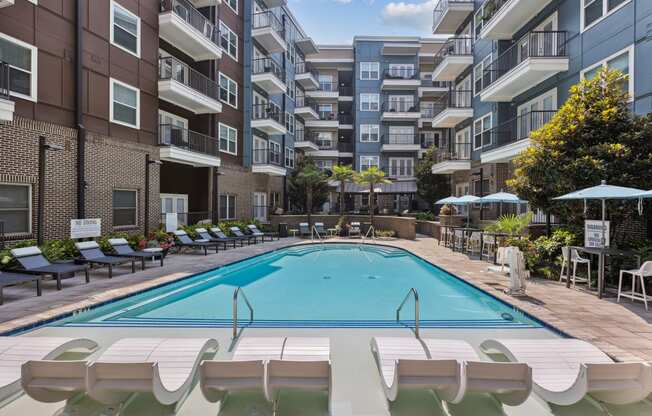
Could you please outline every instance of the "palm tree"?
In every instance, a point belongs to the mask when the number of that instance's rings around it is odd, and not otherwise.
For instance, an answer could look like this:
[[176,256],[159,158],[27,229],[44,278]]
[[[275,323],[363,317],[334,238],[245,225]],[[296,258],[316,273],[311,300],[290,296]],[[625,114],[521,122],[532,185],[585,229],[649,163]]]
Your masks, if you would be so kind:
[[331,179],[339,182],[340,186],[339,198],[340,212],[340,216],[344,216],[345,187],[347,182],[353,182],[355,178],[356,173],[350,165],[335,165],[332,170],[333,174]]
[[301,172],[298,173],[296,177],[296,182],[306,188],[306,202],[307,218],[309,226],[312,227],[311,217],[313,206],[313,193],[314,189],[326,181],[326,177],[322,171],[317,168],[314,164],[309,163],[305,165]]
[[375,186],[381,184],[386,184],[391,182],[385,177],[385,173],[376,166],[372,166],[367,169],[361,172],[357,176],[357,182],[361,184],[365,184],[369,185],[369,199],[370,221],[373,227],[373,222],[375,207],[374,197],[375,193]]

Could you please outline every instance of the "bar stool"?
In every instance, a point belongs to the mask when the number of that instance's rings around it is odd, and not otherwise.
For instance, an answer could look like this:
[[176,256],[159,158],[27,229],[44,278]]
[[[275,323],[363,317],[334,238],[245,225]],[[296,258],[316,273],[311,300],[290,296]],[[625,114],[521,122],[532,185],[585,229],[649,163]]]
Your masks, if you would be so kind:
[[[570,271],[570,265],[572,264],[573,268],[573,272],[571,277],[574,288],[577,282],[586,284],[587,282],[588,288],[591,288],[591,261],[580,256],[576,249],[572,249],[569,247],[562,247],[562,254],[563,258],[560,275],[560,282],[566,279],[568,277],[563,275],[565,268],[567,275]],[[587,278],[577,277],[576,273],[578,264],[587,264]]]
[[[635,300],[641,300],[644,302],[646,311],[648,310],[648,305],[647,303],[648,299],[652,299],[652,296],[648,296],[646,293],[645,284],[645,277],[652,277],[652,261],[646,261],[639,269],[631,270],[620,270],[617,302],[619,302],[621,296]],[[632,275],[632,285],[631,294],[622,293],[622,287],[623,275],[626,273]],[[639,279],[641,287],[641,292],[636,292],[636,278]]]
[[470,237],[468,238],[467,243],[467,252],[472,255],[475,254],[481,255],[481,233],[479,232],[472,232]]
[[490,239],[486,234],[482,240],[481,254],[481,258],[483,258],[492,259],[494,255],[496,248],[496,241],[495,237],[491,239]]

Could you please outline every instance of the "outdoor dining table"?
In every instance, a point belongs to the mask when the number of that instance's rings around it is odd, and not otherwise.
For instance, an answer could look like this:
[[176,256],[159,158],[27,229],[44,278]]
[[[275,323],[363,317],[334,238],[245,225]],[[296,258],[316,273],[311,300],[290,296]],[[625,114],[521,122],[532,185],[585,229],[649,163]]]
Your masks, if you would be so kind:
[[[590,247],[572,246],[571,248],[588,254],[597,255],[599,260],[598,265],[598,298],[603,298],[605,282],[604,276],[605,260],[606,256],[615,256],[635,258],[637,259],[637,267],[640,268],[641,258],[638,254],[632,251],[623,250],[609,247],[605,248],[595,247]],[[567,279],[567,287],[570,287],[570,279]]]
[[[458,232],[462,232],[462,247],[465,247],[466,245],[466,241],[468,237],[469,233],[483,231],[481,230],[476,228],[462,227],[452,227],[453,229],[453,235],[455,236]],[[457,251],[455,249],[455,245],[453,242],[453,251]],[[465,250],[462,248],[463,252]]]

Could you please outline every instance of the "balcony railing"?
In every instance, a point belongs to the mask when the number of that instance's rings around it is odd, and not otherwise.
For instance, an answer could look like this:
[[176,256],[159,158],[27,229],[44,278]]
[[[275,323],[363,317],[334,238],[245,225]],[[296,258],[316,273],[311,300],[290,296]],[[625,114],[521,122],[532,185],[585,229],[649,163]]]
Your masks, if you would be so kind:
[[566,38],[566,31],[537,31],[535,32],[530,32],[494,60],[484,70],[484,78],[487,80],[483,88],[487,87],[515,68],[521,63],[529,58],[558,58],[567,57]]
[[279,166],[283,165],[282,155],[280,151],[273,150],[273,149],[264,148],[262,149],[254,149],[252,152],[253,160],[253,164],[260,165],[266,165],[270,164]]
[[0,61],[0,98],[8,99],[10,95],[10,68],[8,64],[4,62]]
[[435,56],[435,69],[447,56],[472,56],[473,50],[473,39],[470,37],[449,38]]
[[492,19],[503,6],[512,0],[487,0],[482,4],[483,14],[482,19],[485,25]]
[[173,80],[181,83],[199,92],[204,95],[219,101],[219,85],[214,81],[180,61],[172,57],[159,58],[159,80]]
[[305,107],[309,107],[318,112],[318,105],[315,100],[310,97],[309,97],[302,95],[297,95],[295,99],[295,108]]
[[445,96],[438,100],[433,103],[433,116],[436,116],[443,111],[450,108],[472,108],[472,101],[473,91],[469,90],[450,90]]
[[319,90],[323,92],[337,92],[338,90],[338,84],[334,82],[324,81],[319,81]]
[[344,96],[351,97],[354,95],[354,91],[352,86],[348,85],[339,85],[338,89],[339,93],[339,95]]
[[475,0],[439,0],[438,4],[434,7],[433,24],[433,30],[438,26],[448,10],[450,4],[459,3],[469,3],[473,4]]
[[207,38],[217,45],[220,45],[219,29],[215,26],[202,14],[194,7],[190,1],[186,0],[161,0],[160,5],[160,12],[166,12],[171,11],[201,33]]
[[421,79],[421,86],[424,87],[428,87],[441,88],[450,89],[452,85],[453,84],[449,81],[433,81],[431,78]]
[[424,118],[433,118],[435,114],[435,110],[434,103],[433,105],[421,108],[421,117]]
[[419,109],[417,108],[417,104],[415,100],[391,100],[383,102],[381,109],[382,112],[419,112]]
[[189,151],[195,152],[217,157],[219,154],[219,145],[218,140],[212,137],[173,125],[167,124],[159,125],[159,145],[172,146]]
[[297,62],[295,65],[295,74],[302,74],[309,73],[313,75],[316,80],[318,77],[318,73],[309,63],[303,62]]
[[382,136],[382,144],[401,145],[406,145],[421,144],[418,136],[414,134],[394,134],[390,133]]
[[351,153],[354,151],[354,147],[353,143],[345,142],[339,142],[337,146],[338,151],[342,153]]
[[[491,150],[505,145],[529,138],[532,132],[538,130],[551,120],[557,110],[546,110],[544,111],[534,111],[528,112],[497,126],[487,132],[490,136],[490,144],[483,147],[483,151]],[[486,142],[483,137],[483,142],[486,143]]]
[[472,142],[455,142],[453,143],[446,143],[438,148],[435,154],[435,158],[437,163],[448,161],[466,161],[471,159]]
[[253,29],[258,29],[262,28],[271,27],[274,31],[278,33],[281,38],[285,39],[285,31],[283,25],[281,21],[270,9],[266,11],[260,12],[253,14]]
[[253,60],[252,74],[264,74],[268,73],[272,74],[276,77],[283,82],[285,82],[286,76],[285,72],[279,63],[277,63],[274,59],[270,58],[259,58]]
[[341,125],[342,124],[349,125],[353,124],[354,120],[354,118],[352,114],[348,113],[339,113],[338,115],[338,119]]
[[319,118],[320,120],[329,121],[337,121],[338,119],[338,115],[336,112],[332,111],[318,111]]
[[418,71],[414,68],[394,67],[390,67],[384,70],[384,79],[389,80],[411,80],[418,79]]
[[253,104],[252,120],[272,120],[284,126],[283,113],[280,107],[274,104],[270,103],[265,103],[261,104]]

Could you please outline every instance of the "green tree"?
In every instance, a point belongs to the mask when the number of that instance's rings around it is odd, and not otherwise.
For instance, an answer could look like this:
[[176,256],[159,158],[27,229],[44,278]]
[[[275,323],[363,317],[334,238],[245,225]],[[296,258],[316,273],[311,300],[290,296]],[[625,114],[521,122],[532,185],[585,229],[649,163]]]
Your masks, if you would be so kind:
[[427,202],[429,207],[432,209],[434,202],[438,200],[446,197],[451,194],[450,184],[447,175],[434,175],[432,172],[432,167],[436,162],[436,155],[437,149],[433,147],[428,149],[422,158],[417,162],[415,169],[415,174],[417,185],[417,195],[422,199]]
[[307,159],[296,173],[291,179],[291,188],[297,190],[297,194],[304,197],[304,205],[309,225],[312,226],[311,216],[313,209],[321,205],[326,201],[328,193],[328,185],[326,175],[319,169],[316,166],[312,160]]
[[375,166],[371,166],[370,168],[361,172],[357,175],[356,182],[361,184],[365,184],[369,186],[369,200],[370,221],[373,226],[374,213],[375,211],[375,185],[390,183],[390,182],[385,176],[384,172]]
[[[584,215],[581,203],[561,203],[551,198],[583,188],[598,185],[602,179],[610,184],[647,189],[652,187],[652,126],[650,118],[634,115],[630,110],[629,96],[626,91],[627,77],[618,71],[600,70],[592,80],[584,80],[571,88],[569,98],[550,121],[540,129],[531,134],[531,145],[515,159],[515,175],[508,183],[517,193],[537,208],[560,215],[574,231],[581,232]],[[613,229],[626,218],[635,216],[635,204],[612,200],[608,206]],[[596,204],[590,204],[591,211],[587,215],[596,216],[599,208]]]
[[350,165],[335,165],[332,170],[333,174],[331,179],[339,182],[340,187],[339,198],[340,216],[344,216],[345,195],[345,191],[346,183],[353,182],[355,178],[356,173]]

